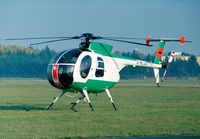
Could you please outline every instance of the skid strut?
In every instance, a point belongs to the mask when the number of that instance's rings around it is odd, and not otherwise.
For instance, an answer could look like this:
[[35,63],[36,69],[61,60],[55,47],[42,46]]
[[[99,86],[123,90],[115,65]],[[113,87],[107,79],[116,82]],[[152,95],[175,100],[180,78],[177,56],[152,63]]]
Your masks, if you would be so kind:
[[88,93],[86,90],[83,90],[81,94],[81,96],[75,103],[71,103],[72,105],[71,110],[75,111],[76,113],[77,111],[75,108],[75,107],[82,99],[86,98],[87,102],[88,102],[90,107],[93,112],[94,110],[91,104]]
[[65,91],[63,89],[61,92],[53,101],[49,106],[47,109],[48,111],[58,100],[59,99],[65,94]]
[[74,103],[70,103],[72,104],[71,110],[75,111],[76,112],[78,111],[76,110],[75,110],[75,106],[83,99],[85,98],[84,94],[81,93],[81,97]]
[[83,93],[87,100],[92,111],[94,111],[94,110],[91,104],[88,93],[86,90],[83,90]]
[[106,92],[111,102],[114,109],[115,110],[117,110],[112,98],[112,97],[108,89],[105,89]]

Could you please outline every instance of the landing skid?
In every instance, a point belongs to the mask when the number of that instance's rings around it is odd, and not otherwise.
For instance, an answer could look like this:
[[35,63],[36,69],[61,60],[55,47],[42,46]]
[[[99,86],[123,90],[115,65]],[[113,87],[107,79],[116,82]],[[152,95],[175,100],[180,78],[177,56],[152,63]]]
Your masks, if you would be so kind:
[[[93,111],[94,111],[93,107],[90,101],[88,93],[86,90],[82,90],[81,94],[80,92],[81,95],[78,100],[74,103],[70,103],[72,104],[71,109],[72,111],[77,112],[77,109],[76,111],[75,107],[81,100],[85,98],[89,104],[89,106],[92,112]],[[63,90],[62,90],[60,94],[56,97],[55,97],[53,101],[49,106],[47,109],[48,111],[63,95],[67,92]],[[109,98],[114,109],[114,110],[118,110],[117,109],[115,105],[111,95],[108,89],[105,89],[105,91],[108,97]]]

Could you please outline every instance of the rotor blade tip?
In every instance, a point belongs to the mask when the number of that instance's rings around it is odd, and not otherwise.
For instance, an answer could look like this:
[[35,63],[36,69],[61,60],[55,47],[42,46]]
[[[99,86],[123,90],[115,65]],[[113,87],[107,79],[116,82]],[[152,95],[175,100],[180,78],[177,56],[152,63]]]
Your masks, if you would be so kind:
[[150,43],[150,35],[148,35],[146,39],[146,45],[149,45]]
[[180,39],[180,44],[183,45],[184,45],[185,41],[185,36],[183,34]]

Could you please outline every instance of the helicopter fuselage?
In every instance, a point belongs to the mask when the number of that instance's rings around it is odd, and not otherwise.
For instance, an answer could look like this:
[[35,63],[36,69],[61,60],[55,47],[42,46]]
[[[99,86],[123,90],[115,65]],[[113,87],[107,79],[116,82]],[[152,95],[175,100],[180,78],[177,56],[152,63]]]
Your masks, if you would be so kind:
[[111,53],[113,46],[105,44],[96,42],[92,42],[87,50],[78,49],[72,49],[61,52],[52,59],[49,64],[47,72],[48,72],[48,79],[50,84],[57,88],[70,92],[81,92],[82,90],[86,90],[90,93],[96,93],[103,92],[107,89],[112,88],[120,79],[119,73],[122,68],[128,65],[137,66],[149,67],[154,68],[161,68],[161,65],[126,57],[121,56],[117,55]]
[[109,89],[113,87],[119,80],[120,79],[119,70],[116,66],[116,63],[109,57],[101,55],[92,51],[83,51],[79,49],[70,49],[72,50],[67,50],[62,52],[53,58],[49,64],[48,69],[48,79],[51,85],[52,85],[57,88],[61,89],[65,89],[67,91],[79,91],[86,90],[91,93],[96,93],[105,91],[105,89]]

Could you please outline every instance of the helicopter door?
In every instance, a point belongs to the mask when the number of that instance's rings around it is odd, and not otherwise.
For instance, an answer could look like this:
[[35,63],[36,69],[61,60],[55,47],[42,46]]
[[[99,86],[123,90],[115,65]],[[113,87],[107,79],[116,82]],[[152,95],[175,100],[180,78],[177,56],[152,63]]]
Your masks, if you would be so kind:
[[98,57],[97,58],[97,67],[95,72],[95,76],[98,77],[103,77],[104,75],[104,62],[102,58]]

